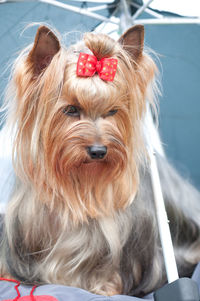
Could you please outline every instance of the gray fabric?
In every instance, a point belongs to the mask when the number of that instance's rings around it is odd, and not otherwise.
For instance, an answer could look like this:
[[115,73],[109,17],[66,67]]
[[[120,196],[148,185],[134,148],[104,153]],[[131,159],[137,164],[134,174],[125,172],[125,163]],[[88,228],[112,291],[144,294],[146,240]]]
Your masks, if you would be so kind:
[[[117,295],[111,297],[107,297],[93,294],[81,289],[77,288],[58,285],[43,285],[36,288],[34,295],[39,296],[46,295],[55,297],[59,301],[69,301],[67,300],[74,301],[130,301],[149,300],[153,300],[153,295],[151,294],[142,299],[134,297],[127,296]],[[0,281],[0,301],[8,299],[13,299],[17,296],[14,287],[16,284],[10,282],[4,281]],[[194,271],[192,279],[197,282],[200,292],[200,262]],[[28,286],[20,285],[19,289],[21,296],[26,296],[30,294],[32,287]]]
[[[34,293],[34,296],[39,296],[46,295],[55,297],[58,301],[69,301],[67,300],[74,301],[109,301],[107,300],[114,301],[137,301],[141,300],[141,299],[133,297],[117,295],[116,296],[108,297],[93,294],[81,289],[70,287],[58,285],[43,285],[38,287],[37,287]],[[16,284],[4,281],[3,280],[0,284],[0,301],[6,300],[9,299],[14,299],[17,295],[16,291],[15,291],[14,287]],[[20,293],[21,297],[24,296],[30,295],[30,292],[32,288],[33,287],[21,285],[19,288]]]
[[199,289],[200,292],[200,263],[199,263],[196,268],[193,274],[192,279],[197,282]]

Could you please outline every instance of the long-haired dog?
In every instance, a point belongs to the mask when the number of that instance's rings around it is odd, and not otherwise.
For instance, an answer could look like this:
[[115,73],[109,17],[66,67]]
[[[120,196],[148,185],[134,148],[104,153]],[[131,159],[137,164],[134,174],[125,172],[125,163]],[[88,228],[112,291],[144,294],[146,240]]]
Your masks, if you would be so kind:
[[[12,127],[15,134],[13,144],[13,158],[16,176],[16,185],[5,215],[0,264],[1,275],[11,277],[29,284],[53,283],[79,287],[102,295],[124,294],[142,296],[163,285],[166,278],[155,213],[143,127],[147,98],[154,107],[155,74],[157,69],[153,61],[143,48],[144,36],[144,27],[138,25],[129,29],[117,42],[103,34],[86,33],[82,41],[66,49],[60,42],[54,32],[42,25],[38,30],[33,44],[24,50],[14,65],[12,79],[9,90],[7,125]],[[177,174],[165,159],[157,157],[158,163],[180,275],[189,276],[200,259],[200,197],[198,192]]]

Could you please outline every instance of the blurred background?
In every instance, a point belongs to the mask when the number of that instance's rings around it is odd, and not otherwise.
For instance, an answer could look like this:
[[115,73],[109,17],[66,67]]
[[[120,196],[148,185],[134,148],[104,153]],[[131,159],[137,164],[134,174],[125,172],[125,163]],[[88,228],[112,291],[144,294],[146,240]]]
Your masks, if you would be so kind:
[[[0,0],[0,104],[2,103],[4,91],[8,80],[11,64],[23,47],[32,42],[36,31],[36,27],[32,27],[23,32],[24,28],[29,24],[33,22],[47,23],[54,27],[62,34],[73,31],[81,32],[95,30],[104,31],[112,35],[122,33],[127,24],[135,24],[142,23],[145,27],[145,44],[159,54],[160,61],[159,65],[162,88],[162,95],[159,99],[160,103],[160,111],[159,124],[161,139],[166,153],[172,163],[200,190],[200,0],[194,0],[186,1],[178,0],[158,1],[160,0],[136,1],[115,0],[103,1],[99,0],[89,1],[70,0],[66,1],[45,0],[37,1],[12,1]],[[4,148],[4,145],[0,145],[0,150]]]

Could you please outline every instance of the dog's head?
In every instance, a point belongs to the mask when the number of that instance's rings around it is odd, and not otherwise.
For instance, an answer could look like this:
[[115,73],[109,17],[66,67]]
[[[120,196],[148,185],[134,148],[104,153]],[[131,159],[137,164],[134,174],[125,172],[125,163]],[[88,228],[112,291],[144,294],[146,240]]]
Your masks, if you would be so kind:
[[[143,27],[138,25],[131,28],[117,42],[105,35],[101,34],[88,33],[84,35],[83,41],[66,49],[62,47],[57,37],[51,30],[43,25],[38,29],[33,46],[20,57],[13,72],[17,98],[14,105],[14,118],[17,123],[17,128],[15,145],[16,171],[20,178],[34,190],[40,200],[50,204],[51,208],[56,204],[61,206],[76,220],[85,220],[89,217],[98,217],[104,214],[110,214],[115,210],[126,207],[133,199],[138,187],[138,168],[145,151],[142,132],[142,122],[146,106],[145,99],[149,84],[154,77],[155,65],[149,56],[143,53],[144,31]],[[92,77],[77,76],[77,62],[81,52],[94,55],[98,61],[104,58],[113,58],[117,60],[116,74],[113,81],[102,80],[96,72]]]

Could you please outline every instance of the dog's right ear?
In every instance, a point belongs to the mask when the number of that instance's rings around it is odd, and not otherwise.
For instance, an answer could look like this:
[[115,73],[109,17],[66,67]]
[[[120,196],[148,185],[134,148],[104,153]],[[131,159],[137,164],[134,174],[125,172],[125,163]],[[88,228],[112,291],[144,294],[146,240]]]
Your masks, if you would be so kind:
[[27,60],[29,64],[30,62],[32,66],[34,71],[33,71],[35,76],[39,75],[50,63],[55,54],[60,50],[60,44],[58,39],[54,33],[48,28],[45,26],[40,26],[37,31],[33,47],[29,54]]

